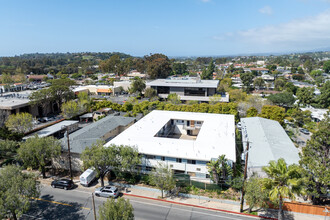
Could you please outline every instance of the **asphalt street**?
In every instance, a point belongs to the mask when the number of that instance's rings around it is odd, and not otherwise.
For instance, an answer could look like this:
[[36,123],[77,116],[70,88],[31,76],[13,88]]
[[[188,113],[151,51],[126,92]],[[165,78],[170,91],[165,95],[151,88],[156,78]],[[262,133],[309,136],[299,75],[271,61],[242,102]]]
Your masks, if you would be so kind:
[[[93,220],[94,218],[92,207],[92,196],[90,192],[76,189],[66,191],[62,189],[54,189],[49,186],[43,186],[40,197],[35,199],[33,207],[21,219],[27,220],[28,219],[74,219],[82,219]],[[234,220],[257,219],[252,217],[238,215],[210,210],[181,205],[147,199],[138,198],[130,196],[124,196],[124,198],[129,199],[134,209],[135,219],[153,220],[162,219],[173,219],[177,220],[186,219],[217,220],[221,219],[228,220]],[[106,198],[95,197],[96,211],[102,203],[106,201]]]

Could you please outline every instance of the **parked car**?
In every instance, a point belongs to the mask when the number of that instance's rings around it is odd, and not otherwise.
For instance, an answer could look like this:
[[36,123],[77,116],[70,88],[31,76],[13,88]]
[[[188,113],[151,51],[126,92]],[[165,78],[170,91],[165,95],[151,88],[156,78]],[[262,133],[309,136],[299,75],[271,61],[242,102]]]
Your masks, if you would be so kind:
[[62,188],[66,190],[71,189],[74,187],[74,184],[72,180],[68,179],[58,179],[53,181],[52,180],[51,186],[54,188]]
[[237,125],[238,130],[241,130],[241,122],[238,122]]
[[95,172],[94,168],[91,168],[87,169],[84,173],[80,175],[80,184],[84,186],[88,186],[87,187],[96,179],[96,170]]
[[310,134],[309,130],[303,128],[299,130],[301,131],[300,132],[304,134],[309,135]]
[[100,187],[95,190],[95,195],[97,196],[106,197],[108,197],[106,198],[111,197],[115,198],[119,196],[119,192],[117,187],[111,186],[107,186],[103,187]]
[[43,118],[38,118],[37,120],[41,123],[43,123],[47,121]]

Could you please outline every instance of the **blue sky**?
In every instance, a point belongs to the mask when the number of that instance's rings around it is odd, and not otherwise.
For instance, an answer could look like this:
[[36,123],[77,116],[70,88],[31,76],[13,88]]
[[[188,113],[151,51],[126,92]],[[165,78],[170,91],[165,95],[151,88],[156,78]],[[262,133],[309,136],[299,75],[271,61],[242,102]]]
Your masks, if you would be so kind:
[[240,54],[289,52],[294,51],[303,51],[330,47],[330,0],[165,0],[42,0],[0,0],[0,56],[8,56],[38,52],[82,52],[86,51],[99,52],[123,52],[137,56],[141,56],[152,53],[163,53],[169,56],[208,56]]

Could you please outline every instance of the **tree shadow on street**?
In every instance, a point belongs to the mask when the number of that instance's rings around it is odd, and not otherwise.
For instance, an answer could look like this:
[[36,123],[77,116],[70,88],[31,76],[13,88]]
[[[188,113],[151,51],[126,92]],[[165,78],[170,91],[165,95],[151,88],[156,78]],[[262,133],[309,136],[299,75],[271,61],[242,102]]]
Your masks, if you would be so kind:
[[49,201],[54,201],[53,196],[49,195],[45,195],[40,198],[41,199],[35,201],[28,212],[19,219],[31,219],[32,216],[36,218],[36,217],[44,219],[65,219],[69,220],[74,219],[85,219],[85,215],[81,212],[82,210],[82,204],[80,204],[76,202],[56,201],[56,204]]
[[[261,214],[260,212],[259,216],[269,217],[277,219],[278,217],[278,210],[272,209],[268,209],[264,210]],[[288,220],[294,220],[294,215],[292,213],[285,211],[283,213],[283,219]]]

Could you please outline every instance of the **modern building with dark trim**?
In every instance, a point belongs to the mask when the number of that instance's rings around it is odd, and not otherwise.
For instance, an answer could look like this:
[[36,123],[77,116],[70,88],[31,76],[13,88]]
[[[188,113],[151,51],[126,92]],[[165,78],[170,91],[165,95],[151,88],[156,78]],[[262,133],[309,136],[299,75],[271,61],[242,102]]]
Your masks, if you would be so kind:
[[[159,97],[163,98],[167,98],[169,94],[175,93],[179,96],[182,101],[192,101],[209,102],[211,97],[217,93],[217,88],[219,84],[219,80],[202,80],[198,77],[172,77],[165,79],[157,79],[146,83],[147,88],[152,88],[156,90]],[[229,94],[223,94],[220,101],[223,102],[229,102]]]

